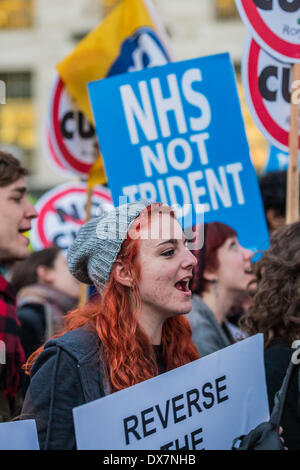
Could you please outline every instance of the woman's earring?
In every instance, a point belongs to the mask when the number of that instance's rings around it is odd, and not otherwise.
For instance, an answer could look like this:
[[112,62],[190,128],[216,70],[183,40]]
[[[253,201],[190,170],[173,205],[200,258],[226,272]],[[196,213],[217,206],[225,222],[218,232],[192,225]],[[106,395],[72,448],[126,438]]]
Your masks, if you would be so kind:
[[214,293],[217,297],[218,293],[218,287],[217,280],[215,279],[211,279],[211,281],[213,288]]

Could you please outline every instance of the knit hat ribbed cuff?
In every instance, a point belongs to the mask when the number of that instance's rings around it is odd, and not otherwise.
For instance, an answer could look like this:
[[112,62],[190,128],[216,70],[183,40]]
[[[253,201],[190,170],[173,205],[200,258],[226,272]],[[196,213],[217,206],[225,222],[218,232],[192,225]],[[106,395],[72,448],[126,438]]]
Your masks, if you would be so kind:
[[122,244],[126,237],[131,225],[136,218],[151,202],[143,200],[137,202],[121,205],[111,210],[100,217],[94,218],[85,224],[80,228],[76,238],[70,247],[67,254],[67,260],[69,269],[72,275],[82,282],[88,284],[94,284],[97,290],[101,293],[107,283],[114,263],[121,249]]

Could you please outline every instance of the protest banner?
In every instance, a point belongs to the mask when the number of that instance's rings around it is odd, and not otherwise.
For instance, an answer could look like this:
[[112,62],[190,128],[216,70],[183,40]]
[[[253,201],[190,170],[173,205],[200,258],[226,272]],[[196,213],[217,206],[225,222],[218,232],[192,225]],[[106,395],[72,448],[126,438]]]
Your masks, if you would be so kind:
[[[37,202],[35,207],[40,216],[32,222],[32,228],[30,234],[31,243],[34,249],[42,249],[52,245],[57,245],[64,253],[76,237],[77,232],[86,219],[87,190],[85,183],[67,183],[58,186],[44,194]],[[90,217],[99,216],[113,207],[110,191],[106,187],[98,186],[94,187],[91,198]]]
[[[270,145],[269,148],[268,154],[266,159],[265,164],[262,170],[263,173],[278,171],[283,170],[287,170],[287,169],[289,165],[289,153],[283,152],[279,149],[274,146]],[[300,161],[300,155],[298,155],[298,161]]]
[[300,6],[298,0],[236,0],[236,4],[242,19],[251,32],[257,43],[280,61],[292,63],[300,62],[300,25],[299,20]]
[[[245,99],[253,120],[267,140],[273,145],[284,152],[289,152],[289,140],[290,126],[292,82],[292,65],[281,62],[269,54],[257,44],[249,34],[245,42],[242,63],[242,79]],[[300,140],[298,136],[298,146],[300,149]]]
[[[204,214],[205,222],[216,221],[227,223],[237,230],[240,241],[245,247],[256,249],[269,239],[255,171],[251,161],[235,82],[234,73],[229,54],[225,53],[176,63],[116,76],[90,83],[89,90],[99,142],[105,163],[106,172],[114,203],[118,205],[120,197],[127,196],[131,202],[142,197],[153,202],[160,201],[175,207],[178,218],[184,228],[194,224],[198,216]],[[222,69],[222,79],[219,73]]]
[[27,419],[29,420],[24,420],[0,423],[0,450],[40,450],[39,444],[36,425],[35,420],[31,419]]
[[257,425],[270,417],[266,389],[263,353],[263,334],[258,334],[207,356],[136,385],[73,409],[74,422],[77,446],[79,450],[105,449],[134,450],[142,449],[163,450],[176,450],[180,449],[197,450],[221,450],[231,449],[233,439],[248,432]]

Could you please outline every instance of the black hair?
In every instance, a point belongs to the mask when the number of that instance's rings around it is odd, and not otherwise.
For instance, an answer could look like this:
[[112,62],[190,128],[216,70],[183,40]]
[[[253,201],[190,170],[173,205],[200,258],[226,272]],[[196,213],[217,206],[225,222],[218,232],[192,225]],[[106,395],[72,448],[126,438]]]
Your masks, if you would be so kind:
[[287,171],[283,170],[278,171],[266,173],[261,176],[259,180],[259,184],[265,213],[266,213],[268,209],[274,209],[277,216],[285,217],[286,207],[286,201],[287,179]]
[[13,183],[22,177],[26,176],[28,173],[27,169],[24,168],[19,160],[10,153],[0,149],[0,187],[4,187],[9,185]]
[[61,251],[57,246],[53,246],[48,248],[31,253],[29,257],[23,260],[16,263],[13,269],[11,283],[16,291],[17,292],[22,288],[29,285],[36,284],[38,280],[37,268],[40,266],[44,266],[49,268],[53,268],[56,259],[58,255]]

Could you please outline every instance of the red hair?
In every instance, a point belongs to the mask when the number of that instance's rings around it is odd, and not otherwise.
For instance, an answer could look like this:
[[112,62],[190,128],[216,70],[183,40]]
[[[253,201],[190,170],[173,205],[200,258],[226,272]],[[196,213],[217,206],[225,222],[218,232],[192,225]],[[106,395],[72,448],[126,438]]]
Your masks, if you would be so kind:
[[[193,251],[193,253],[197,260],[197,264],[193,271],[193,278],[191,284],[191,289],[193,293],[200,294],[207,290],[207,284],[208,284],[204,278],[204,269],[213,272],[218,269],[219,265],[218,254],[218,250],[225,242],[229,238],[238,236],[235,230],[226,224],[219,222],[212,222],[210,223],[204,224],[204,241],[202,249]],[[199,234],[199,228],[196,227],[196,235]]]
[[[132,274],[135,281],[132,289],[117,282],[114,267],[111,273],[110,278],[101,299],[89,302],[84,306],[69,313],[65,318],[65,327],[59,336],[70,330],[85,326],[96,332],[104,348],[106,374],[109,379],[112,392],[120,390],[158,375],[158,369],[154,351],[148,337],[138,323],[138,315],[141,305],[141,300],[138,288],[138,281],[140,274],[140,267],[138,259],[139,241],[131,238],[128,234],[126,239],[123,243],[118,259]],[[166,370],[170,370],[199,358],[198,350],[192,341],[192,333],[188,320],[182,315],[167,318],[163,326],[162,333],[162,347]],[[44,347],[41,347],[30,356],[26,365],[27,374],[34,361]],[[154,205],[162,212],[162,206]],[[137,231],[139,225],[135,224],[135,228]],[[147,210],[151,210],[148,205]]]

